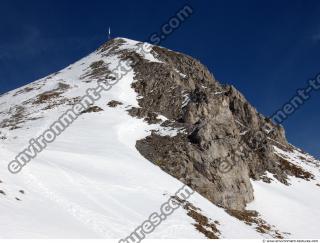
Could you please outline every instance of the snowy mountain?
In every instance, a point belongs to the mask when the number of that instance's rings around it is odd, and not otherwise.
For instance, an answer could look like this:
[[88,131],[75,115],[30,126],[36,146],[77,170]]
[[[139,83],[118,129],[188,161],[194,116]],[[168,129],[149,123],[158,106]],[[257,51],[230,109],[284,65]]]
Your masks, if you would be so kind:
[[[2,214],[0,221],[0,237],[7,238],[109,238],[125,239],[154,212],[159,212],[163,203],[175,197],[177,191],[185,185],[196,191],[185,200],[175,199],[182,206],[155,227],[154,232],[145,234],[146,238],[319,238],[320,200],[320,184],[319,161],[288,143],[282,127],[276,125],[256,111],[234,87],[220,84],[202,64],[188,56],[162,48],[122,38],[117,38],[108,42],[88,56],[58,72],[0,96],[0,206]],[[77,104],[81,103],[88,92],[109,84],[108,90],[100,90],[95,102],[79,112],[78,116],[51,142],[46,141],[46,147],[14,174],[8,162],[14,161],[16,156],[27,149],[31,152],[32,144]]]

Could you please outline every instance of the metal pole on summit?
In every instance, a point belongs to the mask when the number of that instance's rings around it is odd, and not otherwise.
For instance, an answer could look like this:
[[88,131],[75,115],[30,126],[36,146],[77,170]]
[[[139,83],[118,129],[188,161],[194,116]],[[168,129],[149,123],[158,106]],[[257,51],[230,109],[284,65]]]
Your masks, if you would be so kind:
[[109,26],[108,35],[108,40],[111,40],[111,28]]

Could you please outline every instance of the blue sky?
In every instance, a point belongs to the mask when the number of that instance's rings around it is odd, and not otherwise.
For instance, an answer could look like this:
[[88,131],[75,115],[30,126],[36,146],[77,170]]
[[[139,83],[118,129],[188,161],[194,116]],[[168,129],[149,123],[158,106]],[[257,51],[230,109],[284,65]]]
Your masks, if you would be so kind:
[[[298,88],[304,88],[308,80],[320,72],[320,1],[271,0],[267,1],[233,1],[229,0],[195,1],[123,1],[119,0],[107,1],[100,0],[80,1],[45,0],[39,1],[31,0],[27,1],[1,0],[0,8],[0,94],[47,75],[60,69],[86,55],[105,42],[108,26],[112,27],[113,36],[119,36],[139,40],[145,40],[153,33],[159,31],[162,25],[179,9],[187,3],[194,9],[194,14],[177,30],[162,43],[163,46],[186,53],[196,58],[209,67],[219,81],[235,85],[260,112],[267,116],[271,115],[292,97]],[[320,98],[319,93],[313,93],[312,98],[284,123],[289,141],[315,155],[320,157],[320,119],[319,110]]]

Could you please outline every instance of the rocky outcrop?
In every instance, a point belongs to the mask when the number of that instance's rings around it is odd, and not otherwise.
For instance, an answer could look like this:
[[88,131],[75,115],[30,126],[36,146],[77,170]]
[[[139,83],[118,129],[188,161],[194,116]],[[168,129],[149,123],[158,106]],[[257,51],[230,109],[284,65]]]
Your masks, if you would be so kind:
[[132,86],[140,97],[139,102],[140,108],[133,108],[128,112],[132,115],[147,119],[150,123],[159,121],[154,114],[162,115],[169,119],[161,126],[183,127],[184,131],[174,137],[166,136],[161,136],[155,133],[137,142],[136,146],[142,155],[168,173],[189,186],[214,203],[223,207],[236,210],[243,210],[247,203],[254,199],[253,190],[249,179],[269,181],[264,177],[266,172],[272,173],[279,181],[286,183],[288,173],[292,175],[289,167],[280,166],[279,159],[273,152],[273,145],[277,143],[286,148],[290,147],[286,140],[284,131],[282,127],[274,124],[267,118],[258,113],[238,90],[229,85],[223,85],[218,82],[205,66],[198,61],[186,55],[155,46],[152,49],[152,53],[160,62],[151,62],[133,50],[119,49],[122,43],[120,39],[116,39],[102,46],[101,50],[109,50],[118,54],[125,60],[135,60],[132,65],[135,72],[135,81]]

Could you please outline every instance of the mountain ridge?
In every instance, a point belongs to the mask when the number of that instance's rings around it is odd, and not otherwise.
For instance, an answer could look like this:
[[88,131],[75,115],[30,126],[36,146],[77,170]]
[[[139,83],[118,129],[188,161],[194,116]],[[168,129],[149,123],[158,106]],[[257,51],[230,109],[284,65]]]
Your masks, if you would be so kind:
[[[219,223],[225,216],[228,221],[217,226],[221,232],[220,238],[232,236],[231,232],[224,231],[223,225],[232,225],[246,233],[235,231],[239,236],[288,237],[284,230],[299,236],[296,225],[286,228],[277,217],[271,217],[269,212],[259,204],[251,210],[260,212],[253,213],[247,209],[260,200],[254,196],[262,188],[297,188],[299,184],[319,190],[316,185],[319,181],[319,162],[311,156],[294,147],[287,142],[283,128],[274,124],[256,111],[239,91],[229,85],[221,85],[204,65],[190,56],[152,45],[149,53],[137,51],[143,43],[123,38],[116,38],[103,45],[87,57],[54,74],[0,96],[0,134],[3,166],[27,144],[28,140],[48,128],[63,111],[79,102],[86,89],[94,87],[99,83],[114,81],[113,71],[122,60],[131,66],[126,75],[99,99],[90,110],[80,115],[79,119],[38,157],[19,175],[7,175],[8,171],[2,167],[1,178],[5,184],[9,182],[23,188],[27,195],[33,191],[40,198],[47,198],[51,204],[63,208],[58,214],[69,220],[63,212],[70,214],[85,227],[89,236],[93,232],[103,237],[121,237],[138,223],[137,217],[132,216],[127,225],[125,215],[117,215],[101,205],[108,199],[119,201],[130,190],[136,192],[154,208],[162,196],[155,196],[154,190],[160,194],[173,195],[170,186],[174,188],[182,182],[198,192],[194,206],[201,205],[221,216]],[[136,201],[136,205],[121,203],[121,207],[131,207],[131,213],[135,211],[146,216],[138,207],[142,201],[133,193],[129,193]],[[138,180],[136,176],[151,180],[152,176],[161,178],[162,186],[155,183],[150,186]],[[180,224],[188,231],[192,225],[186,215],[180,211]],[[118,233],[108,218],[110,215],[124,225]],[[188,237],[199,237],[199,229],[190,231]],[[55,187],[56,180],[49,175],[56,172],[61,183]],[[169,235],[176,238],[187,231],[182,230]],[[93,191],[88,198],[80,186]],[[15,190],[8,185],[5,195],[11,195]],[[144,185],[156,200],[143,192]],[[132,182],[135,186],[120,181],[117,177]],[[100,211],[95,211],[89,205],[99,205]],[[102,223],[110,226],[111,232],[106,231]],[[270,224],[281,225],[281,229],[272,228]],[[57,232],[51,232],[52,235],[62,235],[58,227]],[[106,185],[119,189],[110,192]],[[169,221],[163,230],[169,228],[173,221]],[[107,190],[112,196],[103,195],[103,190]],[[35,181],[36,187],[24,182]],[[86,223],[92,216],[93,226]],[[74,208],[77,213],[73,214],[67,207]],[[99,161],[91,168],[91,160]],[[206,210],[207,217],[216,217]],[[232,167],[224,171],[222,165]],[[65,183],[71,188],[61,189]],[[38,205],[38,200],[35,196],[32,200]],[[75,194],[78,201],[69,196]],[[126,154],[130,154],[135,159],[130,159]],[[108,206],[118,209],[116,204]],[[105,174],[114,180],[104,178]],[[47,183],[43,176],[50,178]],[[162,237],[160,232],[154,237]],[[111,167],[119,168],[120,173]],[[58,157],[63,163],[53,158]]]

